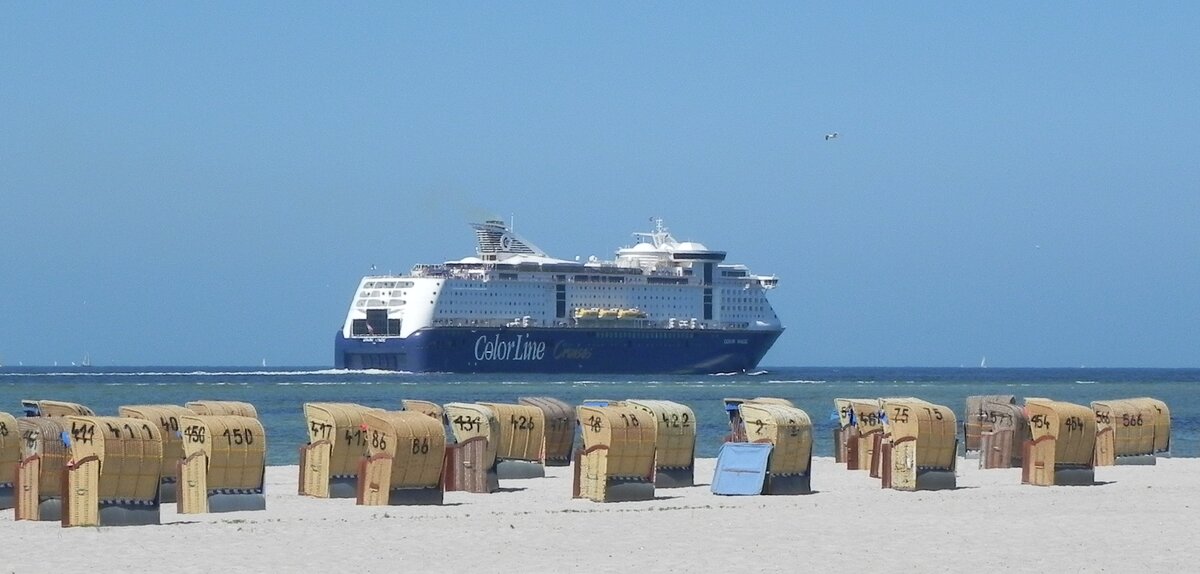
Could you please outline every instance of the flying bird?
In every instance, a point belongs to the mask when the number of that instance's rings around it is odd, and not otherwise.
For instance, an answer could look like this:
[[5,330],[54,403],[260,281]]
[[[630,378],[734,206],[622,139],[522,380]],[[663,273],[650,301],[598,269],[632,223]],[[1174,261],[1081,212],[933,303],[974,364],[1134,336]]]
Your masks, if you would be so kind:
[[824,138],[826,141],[834,139],[838,137],[839,136],[838,132],[831,132],[833,133],[829,133],[825,134]]

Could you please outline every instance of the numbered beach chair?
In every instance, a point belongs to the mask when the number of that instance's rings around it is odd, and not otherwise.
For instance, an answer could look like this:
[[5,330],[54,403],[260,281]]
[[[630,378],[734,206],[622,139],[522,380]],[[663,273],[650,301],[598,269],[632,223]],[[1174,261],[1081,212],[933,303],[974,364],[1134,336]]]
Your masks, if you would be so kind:
[[846,464],[848,456],[850,434],[854,427],[851,412],[851,407],[849,399],[841,398],[834,398],[834,415],[837,421],[837,425],[833,431],[833,438],[835,462],[842,464]]
[[754,399],[732,398],[727,398],[723,399],[726,412],[729,418],[730,428],[730,433],[725,440],[727,442],[747,442],[748,440],[744,433],[745,429],[740,413],[739,406],[744,403],[776,404],[786,406],[793,406],[791,402],[785,399],[769,397],[759,397]]
[[660,400],[631,400],[626,402],[631,407],[644,413],[654,426],[655,432],[655,488],[668,488],[694,486],[696,433],[696,419],[692,409],[682,403]]
[[646,415],[627,405],[589,406],[585,404],[577,407],[577,415],[583,439],[583,450],[577,454],[572,497],[589,499],[598,502],[616,502],[654,499],[654,473],[655,431],[652,422],[642,420]]
[[21,457],[21,447],[17,420],[11,414],[0,412],[0,510],[13,508],[15,503],[14,490],[14,483]]
[[15,519],[20,520],[35,520],[60,521],[62,517],[62,479],[64,466],[69,457],[64,437],[69,427],[64,417],[24,417],[16,420],[21,443],[21,459],[18,465],[15,478]]
[[364,417],[366,413],[381,410],[352,403],[314,403],[304,405],[309,442],[300,448],[299,494],[319,498],[357,498],[359,465],[372,438],[366,427]]
[[362,460],[358,483],[357,504],[373,506],[388,505],[439,505],[443,503],[442,473],[446,447],[446,436],[441,420],[416,411],[389,412],[372,410],[364,415],[365,424],[374,439],[367,443],[367,457]]
[[982,423],[980,437],[979,465],[981,469],[998,468],[1018,468],[1022,466],[1023,446],[1026,441],[1030,440],[1029,427],[1023,407],[1009,401],[1007,395],[983,396],[978,405],[979,413]]
[[407,411],[418,412],[434,418],[439,421],[442,421],[444,416],[444,410],[441,405],[430,401],[420,400],[406,399],[402,401],[402,410]]
[[762,490],[762,494],[786,495],[811,493],[812,425],[807,413],[796,407],[775,403],[744,402],[738,407],[748,441],[755,443],[768,443],[773,445],[768,461],[765,479]]
[[162,442],[158,427],[143,419],[116,417],[91,417],[69,416],[66,421],[69,426],[68,450],[70,459],[65,466],[62,519],[63,527],[158,524],[160,520],[159,493],[162,452]]
[[988,416],[991,405],[1016,404],[1016,398],[1012,395],[976,395],[966,397],[966,409],[963,419],[963,442],[965,455],[970,456],[982,449],[981,438],[983,433],[993,430],[994,421]]
[[220,400],[200,400],[186,403],[184,407],[199,415],[230,415],[245,416],[253,418],[258,418],[256,408],[249,402]]
[[239,415],[184,415],[179,418],[184,458],[178,462],[179,485],[177,509],[180,514],[190,514],[266,510],[265,475],[267,441],[264,427],[258,419]]
[[883,399],[880,404],[886,416],[889,440],[882,454],[882,484],[884,488],[906,491],[952,489],[956,487],[957,433],[957,422],[952,409],[917,399]]
[[520,397],[518,403],[537,407],[543,411],[543,418],[545,422],[545,466],[569,466],[573,456],[573,445],[576,432],[575,427],[575,412],[573,407],[561,400],[549,397]]
[[881,408],[879,399],[867,399],[853,398],[845,400],[849,408],[850,426],[847,435],[847,468],[851,470],[862,470],[871,471],[876,465],[877,459],[876,445],[883,442],[882,438],[884,434],[884,421],[881,415]]
[[1032,439],[1024,444],[1022,483],[1041,486],[1058,485],[1094,485],[1094,464],[1096,432],[1096,415],[1090,408],[1081,405],[1038,398],[1026,398],[1025,409]]
[[[1169,413],[1164,402],[1151,398],[1136,398],[1132,399],[1097,401],[1090,403],[1096,417],[1097,433],[1095,449],[1095,466],[1128,465],[1152,465],[1156,463],[1155,454],[1168,445],[1170,424]],[[1159,437],[1161,431],[1166,437]]]
[[725,442],[747,442],[744,426],[742,422],[739,406],[747,400],[740,398],[724,398],[723,401],[725,411],[729,419],[729,424],[730,432],[725,438]]
[[544,478],[545,426],[544,412],[538,407],[527,405],[484,402],[480,404],[493,410],[499,425],[496,468],[497,477],[501,480],[537,478]]
[[160,499],[161,503],[176,503],[176,497],[179,461],[184,458],[183,443],[179,422],[182,417],[196,414],[183,406],[173,405],[127,405],[119,407],[118,416],[148,420],[160,427],[163,444],[163,457],[161,473]]
[[447,403],[444,407],[449,427],[455,443],[448,447],[443,474],[445,478],[444,484],[447,491],[463,491],[477,493],[490,493],[499,489],[499,481],[496,469],[497,452],[500,441],[500,422],[494,410],[486,406],[472,403]]
[[93,416],[95,413],[91,408],[77,403],[52,400],[21,400],[25,417],[54,417],[77,416]]
[[1154,452],[1157,457],[1170,457],[1171,427],[1172,425],[1170,411],[1166,403],[1160,400],[1151,398],[1143,398],[1149,402],[1155,411],[1155,437]]

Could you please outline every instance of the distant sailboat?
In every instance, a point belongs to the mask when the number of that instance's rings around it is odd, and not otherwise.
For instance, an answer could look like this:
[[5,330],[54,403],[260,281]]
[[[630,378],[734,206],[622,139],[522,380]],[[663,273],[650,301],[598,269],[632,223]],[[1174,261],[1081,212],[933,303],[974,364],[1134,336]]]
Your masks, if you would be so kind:
[[261,364],[261,366],[265,368],[267,366],[265,358],[263,358]]
[[986,361],[986,356],[982,356],[980,364],[980,368],[987,368]]
[[82,368],[83,367],[91,367],[90,354],[86,353],[81,363]]

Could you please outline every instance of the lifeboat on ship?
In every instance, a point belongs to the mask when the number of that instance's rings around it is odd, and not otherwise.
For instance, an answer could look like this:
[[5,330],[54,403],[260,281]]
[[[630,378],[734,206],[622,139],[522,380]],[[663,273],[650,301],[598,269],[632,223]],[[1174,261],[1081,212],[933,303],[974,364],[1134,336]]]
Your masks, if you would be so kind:
[[581,308],[577,308],[574,313],[574,317],[577,319],[595,319],[599,317],[600,311],[598,308],[593,308],[587,309]]
[[639,309],[635,308],[628,309],[620,309],[618,313],[618,319],[643,319],[647,317],[647,314]]

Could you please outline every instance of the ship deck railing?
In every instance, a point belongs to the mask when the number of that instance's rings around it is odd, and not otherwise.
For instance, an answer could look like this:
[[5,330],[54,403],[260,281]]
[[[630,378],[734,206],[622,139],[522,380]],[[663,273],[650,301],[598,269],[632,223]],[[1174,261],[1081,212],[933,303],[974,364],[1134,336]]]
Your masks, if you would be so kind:
[[[535,266],[489,263],[449,265],[421,264],[413,267],[410,272],[411,277],[446,277],[483,282],[510,279],[500,279],[489,276],[491,272],[501,270],[508,271],[512,270],[544,274],[540,276],[521,277],[521,281],[557,283],[562,282],[574,284],[576,275],[602,275],[607,276],[618,275],[633,278],[656,277],[683,278],[693,277],[692,273],[682,269],[676,268],[647,271],[639,267],[612,266],[590,267],[579,267],[568,270],[554,269],[542,269]],[[557,276],[563,276],[560,280]]]

